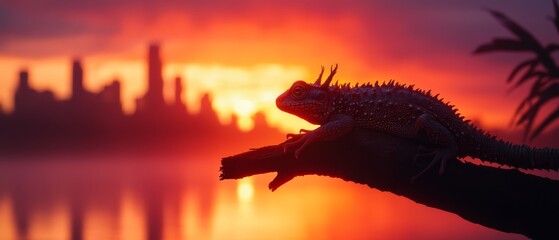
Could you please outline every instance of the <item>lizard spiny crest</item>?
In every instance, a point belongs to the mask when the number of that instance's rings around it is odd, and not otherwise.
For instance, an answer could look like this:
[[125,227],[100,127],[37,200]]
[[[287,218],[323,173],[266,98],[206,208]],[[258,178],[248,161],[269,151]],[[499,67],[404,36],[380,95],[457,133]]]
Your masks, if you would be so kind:
[[331,72],[329,76],[323,84],[321,84],[321,80],[323,75],[324,70],[324,66],[321,66],[321,72],[318,77],[314,84],[324,89],[328,89],[332,80],[333,80],[333,77],[337,71],[338,67],[338,65],[337,63],[333,69],[331,66]]

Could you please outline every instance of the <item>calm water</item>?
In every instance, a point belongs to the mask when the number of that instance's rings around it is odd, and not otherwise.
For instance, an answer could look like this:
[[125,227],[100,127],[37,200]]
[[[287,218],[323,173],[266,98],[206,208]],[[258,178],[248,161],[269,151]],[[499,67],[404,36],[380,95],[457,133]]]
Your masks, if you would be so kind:
[[270,192],[265,185],[274,177],[270,174],[237,181],[218,181],[219,156],[104,155],[92,156],[49,155],[29,158],[14,158],[0,162],[0,239],[86,239],[90,240],[107,239],[311,239],[526,239],[520,235],[503,233],[466,221],[455,215],[414,203],[410,200],[363,186],[326,177],[310,176],[295,179],[274,192]]

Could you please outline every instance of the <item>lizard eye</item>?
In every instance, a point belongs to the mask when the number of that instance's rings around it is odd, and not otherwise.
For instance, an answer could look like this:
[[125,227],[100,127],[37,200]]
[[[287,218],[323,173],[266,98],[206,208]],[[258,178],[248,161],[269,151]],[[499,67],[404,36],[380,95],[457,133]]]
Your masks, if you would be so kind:
[[300,85],[296,85],[298,86],[294,86],[291,92],[294,97],[298,99],[299,99],[303,98],[306,94],[306,92],[307,92],[305,87]]

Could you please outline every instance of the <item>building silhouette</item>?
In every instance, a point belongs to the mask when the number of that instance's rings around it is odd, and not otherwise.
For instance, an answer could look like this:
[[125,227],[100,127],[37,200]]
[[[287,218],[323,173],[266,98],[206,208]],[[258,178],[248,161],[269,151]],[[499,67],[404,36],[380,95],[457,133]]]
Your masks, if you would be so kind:
[[38,91],[30,87],[29,82],[29,74],[27,70],[21,70],[19,74],[18,85],[14,97],[14,115],[21,121],[30,121],[34,119],[45,121],[51,120],[53,114],[58,111],[58,105],[55,100],[54,95],[51,91]]
[[95,122],[100,120],[109,121],[117,120],[114,118],[122,117],[122,114],[120,81],[115,79],[109,84],[103,87],[101,91],[97,93],[88,92],[84,87],[83,70],[82,64],[80,59],[76,58],[72,62],[71,82],[72,90],[70,99],[62,102],[65,109],[65,115],[73,121],[82,122],[86,121]]
[[87,93],[86,92],[83,85],[83,69],[81,65],[81,63],[79,59],[75,59],[72,64],[72,75],[71,73],[72,79],[71,85],[72,87],[71,100],[75,101],[79,101],[85,97],[83,96]]
[[145,95],[137,100],[137,106],[136,104],[138,114],[151,113],[158,112],[166,108],[163,96],[163,86],[162,67],[162,63],[160,55],[160,49],[159,45],[155,44],[150,44],[148,52],[148,89]]
[[184,90],[182,80],[183,79],[179,76],[178,75],[175,79],[175,85],[174,100],[174,104],[175,108],[180,109],[185,109],[186,111],[186,106],[183,102],[182,99],[182,95]]

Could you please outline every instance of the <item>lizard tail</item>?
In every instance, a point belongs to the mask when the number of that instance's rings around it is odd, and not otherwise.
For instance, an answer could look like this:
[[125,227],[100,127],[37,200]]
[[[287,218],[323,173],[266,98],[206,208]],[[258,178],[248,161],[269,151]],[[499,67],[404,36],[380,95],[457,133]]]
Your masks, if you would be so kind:
[[499,140],[491,136],[486,135],[478,141],[479,145],[473,152],[478,153],[473,155],[473,156],[487,161],[522,169],[536,169],[559,170],[559,149],[555,148],[535,148],[525,145],[517,145],[501,140]]

